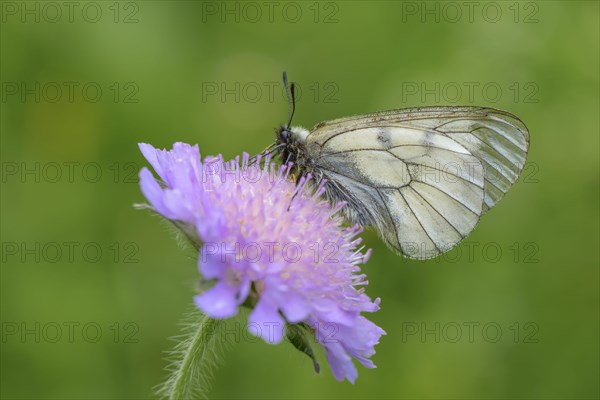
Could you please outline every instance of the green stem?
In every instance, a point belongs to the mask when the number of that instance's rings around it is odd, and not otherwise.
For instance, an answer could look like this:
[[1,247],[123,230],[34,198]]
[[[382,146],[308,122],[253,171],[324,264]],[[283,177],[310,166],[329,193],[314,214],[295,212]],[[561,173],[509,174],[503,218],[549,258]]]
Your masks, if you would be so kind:
[[171,374],[167,381],[159,391],[160,394],[172,400],[190,399],[206,396],[216,363],[217,349],[221,344],[218,329],[222,322],[201,314],[195,321],[189,323],[189,336],[177,345],[175,349],[171,367]]

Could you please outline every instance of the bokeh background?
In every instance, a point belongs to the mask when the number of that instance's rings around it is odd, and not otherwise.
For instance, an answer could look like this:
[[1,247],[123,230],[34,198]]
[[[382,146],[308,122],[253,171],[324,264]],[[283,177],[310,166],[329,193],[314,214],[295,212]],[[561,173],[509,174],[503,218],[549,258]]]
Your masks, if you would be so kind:
[[596,1],[474,2],[472,8],[461,2],[233,2],[153,1],[76,3],[2,1],[1,37],[2,264],[1,269],[1,398],[153,398],[153,388],[165,378],[165,353],[180,330],[178,322],[190,307],[198,277],[194,260],[181,249],[166,226],[146,212],[133,210],[132,204],[143,200],[137,184],[137,172],[145,163],[136,146],[141,141],[168,148],[175,141],[198,143],[203,154],[257,153],[273,140],[273,128],[286,119],[287,107],[280,80],[283,69],[302,89],[294,123],[309,127],[325,119],[395,108],[424,105],[481,104],[508,110],[523,118],[531,131],[531,147],[524,175],[501,203],[486,215],[466,242],[447,256],[427,262],[404,261],[385,248],[372,231],[362,235],[375,254],[364,270],[369,276],[368,294],[382,298],[382,309],[371,318],[387,331],[374,357],[377,370],[360,368],[357,384],[335,382],[321,353],[322,373],[316,376],[308,360],[287,344],[271,346],[238,333],[237,342],[225,353],[209,396],[225,398],[599,398],[599,377],[599,7]]

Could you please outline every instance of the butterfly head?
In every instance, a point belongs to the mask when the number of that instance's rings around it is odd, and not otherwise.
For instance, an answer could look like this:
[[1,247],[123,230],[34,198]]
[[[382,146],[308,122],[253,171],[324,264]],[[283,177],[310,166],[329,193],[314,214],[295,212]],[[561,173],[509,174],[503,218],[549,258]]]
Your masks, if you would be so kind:
[[305,151],[305,140],[309,133],[307,130],[301,127],[289,127],[285,125],[282,125],[276,129],[276,148],[280,149],[279,153],[281,162],[284,163],[290,162],[298,163],[299,159]]
[[282,125],[276,129],[276,144],[279,145],[288,146],[298,143],[296,142],[304,143],[309,133],[307,130],[301,127],[291,127],[284,125]]
[[292,133],[291,131],[291,127],[282,124],[277,128],[276,129],[276,141],[277,145],[284,144],[282,145],[287,145],[288,141],[291,140]]

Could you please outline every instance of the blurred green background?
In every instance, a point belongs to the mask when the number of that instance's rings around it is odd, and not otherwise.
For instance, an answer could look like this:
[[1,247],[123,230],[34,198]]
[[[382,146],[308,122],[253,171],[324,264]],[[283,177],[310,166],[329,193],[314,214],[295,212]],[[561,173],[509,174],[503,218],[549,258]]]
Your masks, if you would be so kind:
[[294,123],[310,127],[322,120],[387,109],[422,105],[481,104],[509,110],[524,120],[531,131],[531,148],[523,177],[458,250],[429,262],[404,261],[385,248],[373,232],[362,235],[375,254],[365,268],[370,284],[366,293],[382,299],[382,309],[370,317],[387,331],[374,357],[377,370],[360,368],[357,384],[335,382],[321,353],[323,372],[314,375],[309,360],[286,344],[275,346],[250,341],[238,332],[238,342],[224,354],[210,397],[224,398],[599,398],[599,3],[594,1],[465,2],[224,2],[162,1],[134,2],[2,2],[2,6],[1,49],[2,264],[1,269],[1,398],[149,398],[165,376],[165,351],[173,347],[169,338],[179,333],[178,320],[189,310],[198,276],[194,260],[180,249],[166,225],[131,205],[143,200],[137,184],[137,172],[145,163],[136,146],[141,141],[168,148],[175,141],[198,143],[203,154],[257,153],[273,140],[273,128],[286,119],[287,107],[279,77],[284,69],[302,89]]

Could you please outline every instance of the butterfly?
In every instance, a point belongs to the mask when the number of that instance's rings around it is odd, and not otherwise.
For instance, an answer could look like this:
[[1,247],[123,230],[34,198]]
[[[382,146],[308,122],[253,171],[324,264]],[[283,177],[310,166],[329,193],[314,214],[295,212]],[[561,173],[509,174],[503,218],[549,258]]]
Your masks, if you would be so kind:
[[283,78],[290,105],[288,123],[276,129],[276,139],[270,151],[278,154],[282,163],[292,162],[296,176],[311,175],[316,185],[324,180],[325,195],[331,203],[347,202],[342,211],[350,223],[374,227],[386,244],[398,254],[413,259],[430,259],[450,250],[472,232],[482,215],[496,205],[518,178],[524,166],[529,146],[529,132],[524,123],[511,113],[488,107],[467,106],[455,107],[424,107],[393,110],[342,118],[319,123],[310,130],[290,125],[295,109],[295,85],[288,86],[285,71]]

